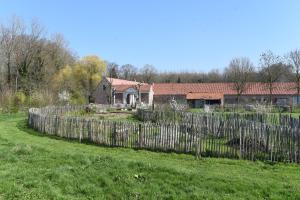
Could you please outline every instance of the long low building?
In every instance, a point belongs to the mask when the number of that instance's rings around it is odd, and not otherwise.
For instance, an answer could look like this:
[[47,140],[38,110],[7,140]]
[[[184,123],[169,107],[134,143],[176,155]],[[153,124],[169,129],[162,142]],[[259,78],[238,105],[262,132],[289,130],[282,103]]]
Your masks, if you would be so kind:
[[[234,89],[234,83],[159,83],[149,84],[119,79],[104,77],[97,87],[94,94],[94,99],[95,103],[104,104],[125,104],[133,105],[140,101],[144,104],[148,105],[168,103],[170,100],[174,99],[179,103],[183,103],[188,104],[192,107],[202,107],[206,104],[217,104],[221,105],[226,104],[233,104],[237,103],[237,93]],[[287,82],[278,82],[273,84],[272,97],[272,104],[291,105],[300,104],[295,83]],[[266,83],[248,83],[246,89],[240,97],[240,102],[249,104],[260,103],[265,103],[269,101],[270,93]]]

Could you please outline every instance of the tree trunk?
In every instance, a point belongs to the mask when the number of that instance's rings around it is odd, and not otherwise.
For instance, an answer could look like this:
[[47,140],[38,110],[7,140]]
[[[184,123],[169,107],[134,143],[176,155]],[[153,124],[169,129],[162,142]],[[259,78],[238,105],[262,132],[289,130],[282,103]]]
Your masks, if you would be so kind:
[[18,76],[16,76],[15,81],[15,92],[19,91],[18,90]]
[[270,91],[269,98],[269,104],[272,105],[272,98],[273,94],[272,96],[273,89],[271,84],[269,87],[269,93]]
[[237,94],[237,102],[235,112],[238,112],[239,108],[240,96],[241,95]]
[[10,61],[8,61],[7,66],[7,83],[10,89],[12,87],[11,82],[11,70]]
[[273,96],[271,91],[270,96],[270,104],[271,106],[273,102],[272,101],[272,96]]
[[300,80],[298,80],[297,85],[297,99],[296,106],[298,106],[299,102],[300,88]]

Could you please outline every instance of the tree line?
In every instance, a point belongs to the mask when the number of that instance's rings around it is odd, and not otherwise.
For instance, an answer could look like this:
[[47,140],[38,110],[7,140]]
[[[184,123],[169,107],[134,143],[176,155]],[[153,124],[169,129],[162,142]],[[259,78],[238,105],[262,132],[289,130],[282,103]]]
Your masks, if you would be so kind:
[[1,72],[0,81],[0,91],[4,92],[4,90],[19,91],[21,90],[28,94],[33,90],[39,90],[49,86],[52,76],[61,68],[66,65],[69,65],[74,63],[76,59],[75,54],[69,49],[67,44],[62,35],[56,34],[49,38],[45,37],[45,30],[37,21],[32,21],[28,26],[19,17],[13,17],[9,23],[0,25],[0,68]]
[[241,57],[233,58],[225,68],[224,70],[214,69],[206,73],[202,72],[189,72],[185,71],[173,72],[159,72],[154,65],[146,64],[140,69],[131,64],[120,65],[116,63],[107,63],[107,68],[106,75],[113,78],[119,78],[129,80],[135,80],[148,83],[198,83],[221,82],[234,82],[234,79],[240,75],[246,73],[247,77],[247,81],[254,82],[265,82],[267,77],[271,77],[272,81],[281,82],[296,82],[300,78],[299,73],[300,69],[300,50],[296,49],[282,56],[278,56],[269,50],[260,54],[260,62],[255,66],[248,57]]
[[22,19],[14,16],[6,23],[0,24],[0,105],[12,104],[19,104],[25,102],[32,104],[41,102],[45,104],[54,103],[61,99],[71,101],[74,103],[83,103],[88,102],[90,96],[103,75],[110,77],[149,83],[165,83],[172,82],[181,83],[232,82],[239,97],[245,91],[248,82],[265,82],[270,93],[270,100],[273,92],[275,82],[296,82],[296,89],[300,95],[300,50],[294,50],[282,56],[279,56],[270,51],[263,52],[260,56],[260,62],[255,67],[249,58],[241,57],[232,59],[223,71],[216,69],[207,73],[197,72],[159,72],[153,65],[147,64],[140,69],[131,64],[118,65],[117,63],[105,61],[96,56],[86,56],[82,58],[78,58],[75,53],[69,47],[67,42],[61,34],[55,34],[49,37],[44,27],[36,21],[33,21],[29,24],[24,23]]
[[260,82],[265,83],[266,88],[269,92],[269,103],[271,103],[275,82],[295,82],[296,84],[295,88],[290,89],[296,89],[299,97],[300,93],[300,50],[296,49],[291,51],[285,55],[281,56],[275,54],[269,50],[261,54],[259,63],[256,68],[249,58],[245,57],[238,57],[232,59],[222,72],[216,69],[214,69],[207,73],[195,72],[158,72],[156,68],[152,65],[146,65],[139,70],[131,64],[127,64],[120,66],[115,63],[108,63],[106,75],[111,77],[150,83],[203,83],[226,82],[233,83],[232,89],[236,91],[237,97],[237,102],[239,103],[240,96],[245,92],[250,82]]
[[106,69],[106,63],[97,56],[87,56],[79,59],[74,52],[69,47],[67,42],[61,34],[48,35],[44,27],[36,21],[32,20],[30,24],[26,24],[20,17],[13,16],[7,24],[0,24],[0,112],[7,107],[12,107],[17,109],[20,105],[37,106],[58,103],[67,99],[76,103],[83,103],[87,102],[93,90],[99,82]]

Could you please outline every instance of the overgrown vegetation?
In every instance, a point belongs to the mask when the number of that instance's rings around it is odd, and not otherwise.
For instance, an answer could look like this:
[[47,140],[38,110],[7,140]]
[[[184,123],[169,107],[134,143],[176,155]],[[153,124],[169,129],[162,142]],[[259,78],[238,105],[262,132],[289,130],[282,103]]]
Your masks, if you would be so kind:
[[223,159],[196,159],[192,156],[188,155],[160,153],[119,148],[106,148],[97,146],[75,143],[42,135],[27,128],[24,115],[0,115],[0,166],[1,170],[0,177],[0,197],[4,199],[296,199],[300,199],[299,165],[279,164],[272,165],[265,163]]
[[65,40],[62,35],[57,34],[51,37],[47,37],[46,30],[37,21],[32,21],[29,26],[18,17],[13,17],[9,22],[0,24],[0,112],[16,112],[27,107],[37,106],[38,107],[53,104],[81,104],[88,103],[91,94],[95,87],[99,82],[106,68],[106,63],[96,56],[87,56],[80,59],[76,57],[74,52],[70,50]]
[[101,113],[97,113],[93,111],[81,110],[80,111],[68,112],[63,115],[68,116],[78,116],[91,117],[102,120],[118,121],[137,122],[141,122],[137,117],[134,112],[130,111],[123,111],[111,109],[109,109],[104,112]]

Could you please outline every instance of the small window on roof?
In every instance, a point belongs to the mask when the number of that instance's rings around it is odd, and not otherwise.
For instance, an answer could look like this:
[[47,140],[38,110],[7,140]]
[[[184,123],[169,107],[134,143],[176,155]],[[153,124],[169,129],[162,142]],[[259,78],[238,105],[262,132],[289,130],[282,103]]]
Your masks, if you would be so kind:
[[106,88],[106,85],[103,85],[103,89],[105,92]]

